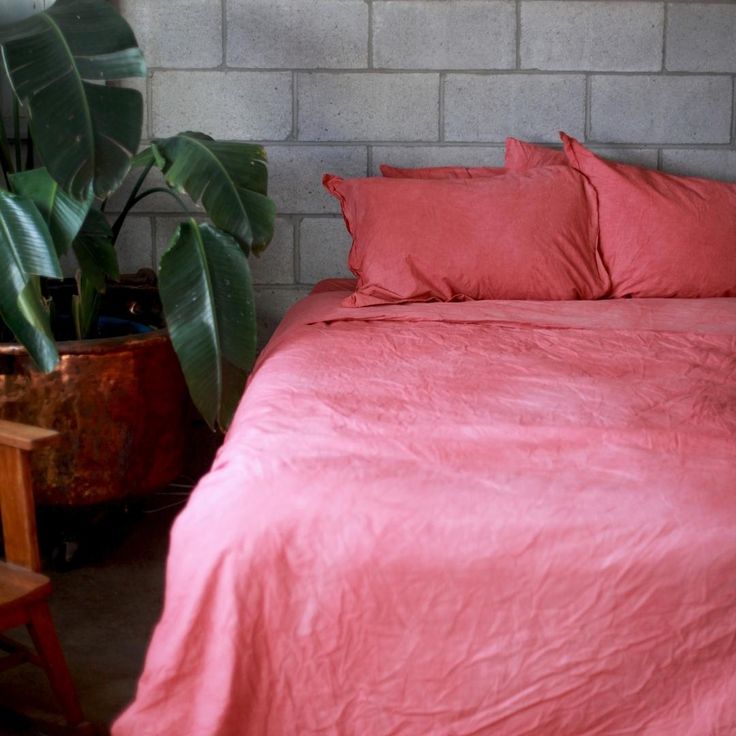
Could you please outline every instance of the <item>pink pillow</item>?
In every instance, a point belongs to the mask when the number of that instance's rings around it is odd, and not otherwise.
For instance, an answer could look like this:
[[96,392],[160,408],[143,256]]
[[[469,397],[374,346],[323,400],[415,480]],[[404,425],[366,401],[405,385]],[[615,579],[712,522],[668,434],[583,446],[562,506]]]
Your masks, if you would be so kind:
[[347,228],[354,239],[348,264],[358,278],[356,293],[346,300],[346,306],[366,306],[385,303],[439,300],[528,299],[542,300],[595,299],[605,295],[611,285],[597,253],[598,226],[595,192],[582,176],[569,167],[542,167],[523,172],[509,173],[488,178],[431,180],[419,179],[364,178],[347,180],[326,174],[322,183],[340,201]]
[[683,177],[601,159],[571,137],[560,133],[571,165],[586,176],[597,191],[600,215],[600,248],[602,257],[611,277],[614,297],[713,297],[736,296],[736,185],[699,178]]
[[450,179],[454,178],[463,179],[487,177],[505,173],[505,169],[500,167],[457,167],[453,166],[439,167],[407,168],[394,167],[386,164],[381,164],[380,169],[383,176],[390,178],[419,179]]
[[505,168],[509,170],[523,170],[540,166],[557,165],[568,165],[568,160],[563,151],[522,141],[508,136],[506,140],[505,157]]

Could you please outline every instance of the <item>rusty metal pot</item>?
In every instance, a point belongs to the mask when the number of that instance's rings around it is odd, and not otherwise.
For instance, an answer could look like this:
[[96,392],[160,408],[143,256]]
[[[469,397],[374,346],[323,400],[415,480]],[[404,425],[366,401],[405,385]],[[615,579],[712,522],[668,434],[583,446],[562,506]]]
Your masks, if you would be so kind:
[[60,431],[64,437],[59,446],[39,451],[32,459],[34,490],[38,504],[52,506],[75,506],[112,501],[145,494],[170,482],[181,472],[185,449],[187,420],[190,416],[190,402],[178,362],[165,329],[122,337],[59,343],[60,363],[56,370],[44,375],[34,368],[25,350],[16,344],[0,344],[0,418],[33,423]]

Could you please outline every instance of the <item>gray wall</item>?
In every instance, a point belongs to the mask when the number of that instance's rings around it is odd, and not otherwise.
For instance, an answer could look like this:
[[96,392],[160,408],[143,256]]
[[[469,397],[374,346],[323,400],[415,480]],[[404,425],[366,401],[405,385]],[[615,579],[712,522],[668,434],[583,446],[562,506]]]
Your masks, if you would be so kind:
[[[119,4],[136,31],[152,70],[148,81],[138,84],[147,100],[146,137],[164,136],[183,129],[198,129],[218,137],[265,142],[269,153],[271,189],[280,213],[273,244],[253,265],[263,332],[271,330],[285,310],[320,278],[346,274],[345,261],[349,243],[335,203],[321,190],[321,174],[327,170],[351,177],[377,173],[379,162],[401,165],[458,164],[501,164],[506,135],[553,143],[562,128],[610,157],[676,172],[736,180],[734,85],[736,74],[736,3],[569,0],[120,0]],[[155,265],[178,219],[166,200],[158,199],[126,226],[121,246],[122,264],[127,269]]]
[[0,23],[8,23],[20,20],[32,14],[48,7],[52,4],[52,0],[3,0],[0,3]]

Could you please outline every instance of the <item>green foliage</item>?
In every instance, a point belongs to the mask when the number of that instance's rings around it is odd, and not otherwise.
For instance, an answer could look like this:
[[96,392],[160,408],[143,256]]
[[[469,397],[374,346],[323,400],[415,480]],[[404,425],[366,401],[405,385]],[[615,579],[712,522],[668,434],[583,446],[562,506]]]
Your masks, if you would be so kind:
[[107,278],[114,279],[119,278],[119,271],[112,230],[103,212],[92,206],[88,211],[79,232],[73,242],[73,249],[81,271],[92,286],[99,292],[104,292]]
[[91,83],[147,75],[146,65],[129,26],[104,0],[58,0],[50,9],[0,30],[5,67],[17,98],[28,110],[34,144],[51,176],[73,197],[84,202],[92,189],[97,197],[106,197],[121,184],[140,143],[143,110],[142,97],[138,91]]
[[27,349],[37,364],[44,370],[51,370],[59,359],[50,330],[48,315],[38,289],[37,276],[61,277],[61,269],[50,232],[41,214],[31,200],[0,190],[0,317]]
[[11,186],[14,192],[32,200],[42,215],[49,229],[58,256],[64,255],[77,236],[87,215],[92,199],[91,195],[84,201],[77,200],[68,195],[50,175],[45,168],[38,168],[13,174],[9,177]]
[[[185,132],[167,139],[156,140],[132,162],[146,168],[132,191],[122,217],[135,202],[163,190],[158,187],[141,192],[147,172],[155,166],[160,168],[170,189],[166,190],[185,207],[177,191],[202,205],[215,226],[199,225],[191,219],[177,230],[161,260],[159,284],[167,325],[194,403],[211,426],[227,427],[243,389],[256,349],[256,324],[250,275],[246,253],[264,249],[272,237],[275,217],[275,205],[267,196],[266,154],[261,146],[240,142],[219,142],[201,133]],[[114,233],[119,231],[120,220],[113,225]]]
[[267,196],[267,172],[265,151],[261,146],[239,142],[220,142],[198,132],[185,132],[167,139],[156,140],[152,145],[153,158],[160,166],[169,185],[181,192],[185,192],[196,202],[201,202],[214,224],[229,233],[245,248],[262,249],[272,239],[276,205]]
[[77,292],[72,299],[72,315],[77,335],[82,339],[91,335],[93,330],[98,306],[100,293],[93,283],[86,275],[84,271],[80,270],[77,275]]
[[245,384],[245,380],[254,360],[256,347],[256,327],[249,266],[246,257],[233,238],[217,228],[207,224],[200,226],[192,218],[178,227],[161,262],[159,287],[172,342],[185,370],[185,375],[194,403],[210,425],[228,426]]
[[[0,28],[4,68],[13,89],[13,139],[8,139],[0,118],[0,164],[9,192],[0,188],[0,335],[10,330],[44,372],[53,369],[59,358],[49,326],[49,307],[42,295],[41,277],[61,278],[59,257],[72,248],[79,266],[72,311],[78,337],[93,336],[101,297],[108,280],[119,278],[115,243],[128,213],[143,199],[155,193],[170,195],[186,210],[185,194],[202,205],[214,225],[201,225],[189,218],[175,233],[160,263],[160,291],[169,330],[194,402],[211,426],[228,426],[256,353],[256,324],[247,253],[264,249],[273,235],[275,207],[267,195],[266,153],[261,146],[239,142],[219,142],[201,133],[187,132],[157,141],[136,156],[141,134],[142,98],[138,91],[99,84],[111,80],[146,76],[146,66],[131,29],[105,0],[59,0],[48,10]],[[110,226],[104,213],[105,202],[120,186],[132,165],[144,167],[117,220]],[[22,168],[21,107],[30,119],[25,172]],[[162,170],[167,186],[143,189],[147,177],[153,166]]]

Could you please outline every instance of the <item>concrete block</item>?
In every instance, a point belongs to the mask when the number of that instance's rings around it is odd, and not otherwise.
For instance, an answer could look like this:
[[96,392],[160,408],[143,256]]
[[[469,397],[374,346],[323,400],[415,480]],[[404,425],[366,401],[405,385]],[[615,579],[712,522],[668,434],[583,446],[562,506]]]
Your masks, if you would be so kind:
[[619,1],[600,2],[596,1],[521,0],[521,36],[520,51],[522,68],[549,70],[622,71],[655,71],[661,69],[663,40],[664,8],[662,3]]
[[655,149],[633,148],[618,148],[595,146],[589,147],[598,155],[613,161],[649,168],[656,169],[658,162],[658,151]]
[[307,296],[310,291],[310,287],[296,286],[267,287],[263,286],[254,288],[257,321],[258,329],[258,338],[259,348],[264,347],[288,309],[301,299]]
[[216,138],[250,140],[282,140],[290,137],[292,124],[292,106],[291,73],[285,72],[187,71],[189,72],[164,71],[152,73],[152,134],[157,137],[168,136],[184,130],[198,130],[209,134]]
[[[276,219],[273,239],[265,251],[259,256],[250,256],[249,261],[251,273],[254,284],[294,284],[294,236],[292,222],[284,217]],[[178,216],[156,217],[156,248],[155,255],[157,263],[168,247],[169,242],[176,229],[185,218]],[[196,218],[202,221],[207,221],[202,218]]]
[[352,275],[347,265],[347,259],[352,240],[346,229],[343,218],[304,218],[300,224],[299,253],[299,283],[313,284],[323,279],[335,277],[344,277]]
[[585,79],[583,75],[511,75],[447,74],[444,99],[445,113],[445,138],[449,141],[504,141],[508,135],[535,141],[559,141],[558,131],[563,130],[576,137],[582,137],[584,126]]
[[380,163],[400,167],[468,166],[484,166],[499,167],[504,165],[504,148],[500,146],[449,146],[373,146],[371,175],[380,175]]
[[174,3],[169,0],[119,0],[118,7],[133,29],[150,67],[174,68],[209,68],[219,66],[223,60],[222,35],[222,9],[220,3],[213,0],[178,0]]
[[729,143],[731,138],[732,86],[731,78],[715,76],[612,76],[600,75],[592,77],[591,120],[591,140],[598,142],[644,143]]
[[693,3],[670,3],[668,11],[668,16],[665,67],[669,70],[682,71],[736,73],[736,3],[719,3],[715,4],[695,2]]
[[299,146],[273,145],[268,147],[269,169],[269,191],[277,206],[277,210],[282,213],[318,213],[339,212],[339,203],[327,193],[322,185],[323,173],[333,173],[346,177],[363,177],[367,175],[367,148],[363,146]]
[[686,149],[664,149],[662,159],[662,167],[664,171],[675,174],[710,178],[733,182],[736,182],[736,151],[730,150]]
[[376,68],[414,69],[514,69],[516,62],[516,20],[515,3],[507,0],[456,0],[452,2],[437,2],[433,0],[397,0],[373,3],[373,61]]
[[120,233],[116,244],[120,273],[134,273],[141,268],[154,268],[154,252],[151,222],[149,217],[132,215],[127,217]]
[[0,5],[0,25],[10,24],[24,20],[35,13],[47,8],[52,4],[52,0],[4,0]]
[[257,68],[359,68],[367,66],[368,48],[368,5],[360,0],[239,0],[229,0],[227,4],[227,61],[229,66]]
[[295,259],[294,246],[294,223],[288,218],[277,218],[275,223],[274,236],[267,248],[260,256],[252,255],[249,259],[253,284],[293,284],[295,280],[294,263]]
[[325,73],[305,73],[298,76],[298,136],[300,140],[327,141],[401,140],[405,141],[438,140],[438,126],[439,74]]
[[[609,160],[639,166],[656,169],[658,161],[658,149],[647,148],[613,147],[592,145],[587,147],[599,156]],[[562,151],[562,146],[557,144],[549,147]]]

